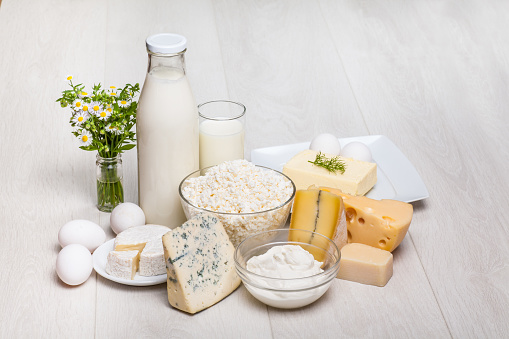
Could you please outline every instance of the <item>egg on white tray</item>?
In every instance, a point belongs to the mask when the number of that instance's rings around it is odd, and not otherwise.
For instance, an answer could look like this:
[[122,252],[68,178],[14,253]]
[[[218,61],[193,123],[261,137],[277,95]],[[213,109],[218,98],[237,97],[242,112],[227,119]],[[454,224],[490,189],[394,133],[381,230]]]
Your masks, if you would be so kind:
[[93,266],[93,260],[90,251],[85,246],[78,244],[71,244],[64,247],[58,254],[56,264],[56,272],[60,279],[65,283],[73,286],[82,284],[88,279],[91,274]]
[[309,149],[312,150],[333,155],[339,155],[341,150],[341,146],[339,142],[338,138],[331,134],[323,133],[318,135],[311,141]]
[[133,226],[138,226],[145,225],[145,215],[142,209],[137,205],[133,203],[127,202],[126,203],[122,203],[116,206],[111,213],[110,218],[110,226],[113,231],[118,234]]
[[61,227],[58,234],[58,240],[62,248],[63,248],[71,244],[78,244],[82,245],[92,252],[98,247],[105,242],[106,235],[103,229],[97,224],[87,220],[78,219],[70,221]]
[[362,161],[367,162],[373,162],[372,155],[370,150],[364,143],[355,141],[349,143],[342,148],[340,155],[345,158],[351,158]]

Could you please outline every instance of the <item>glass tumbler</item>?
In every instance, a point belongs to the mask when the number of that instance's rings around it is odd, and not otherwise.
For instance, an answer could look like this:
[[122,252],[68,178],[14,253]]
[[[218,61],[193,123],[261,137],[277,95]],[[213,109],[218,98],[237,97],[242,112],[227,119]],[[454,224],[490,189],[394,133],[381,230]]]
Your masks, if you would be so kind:
[[225,161],[241,159],[244,159],[245,116],[246,108],[243,104],[231,101],[223,100],[217,100],[204,103],[198,105],[198,109],[200,121],[199,130],[199,159],[201,168],[217,165]]

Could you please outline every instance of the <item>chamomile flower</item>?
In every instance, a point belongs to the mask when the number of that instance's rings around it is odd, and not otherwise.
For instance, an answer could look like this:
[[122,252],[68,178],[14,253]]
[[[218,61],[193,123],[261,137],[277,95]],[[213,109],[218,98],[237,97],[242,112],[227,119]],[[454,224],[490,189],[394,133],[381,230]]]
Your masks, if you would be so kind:
[[72,119],[75,124],[79,126],[80,126],[91,116],[87,113],[82,111],[79,111],[74,115]]
[[85,112],[90,113],[91,111],[91,105],[89,103],[83,102],[82,101],[82,105],[81,109]]
[[82,100],[78,98],[73,101],[72,106],[76,108],[77,109],[81,110],[83,105],[83,101]]
[[130,106],[130,102],[129,102],[125,100],[118,100],[117,103],[120,107],[125,108],[129,107]]
[[111,106],[111,104],[106,104],[105,108],[106,106],[106,111],[110,112],[111,114],[113,111],[113,110]]
[[116,93],[113,89],[109,94],[110,96],[115,97],[117,96],[117,91]]
[[78,97],[83,99],[84,98],[88,96],[88,93],[83,91],[82,91],[78,93]]
[[111,133],[117,135],[121,134],[123,131],[117,126],[113,126],[110,122],[105,128],[106,131]]
[[97,102],[93,102],[90,104],[90,108],[89,112],[94,115],[99,116],[102,111],[103,111],[103,107],[101,103]]
[[110,112],[107,110],[102,110],[97,114],[95,115],[101,120],[106,120],[111,116],[111,112]]
[[84,146],[89,146],[92,142],[92,134],[88,131],[84,129],[83,129],[78,137],[79,140],[81,145]]
[[68,81],[72,80],[72,76],[68,76],[67,79]]

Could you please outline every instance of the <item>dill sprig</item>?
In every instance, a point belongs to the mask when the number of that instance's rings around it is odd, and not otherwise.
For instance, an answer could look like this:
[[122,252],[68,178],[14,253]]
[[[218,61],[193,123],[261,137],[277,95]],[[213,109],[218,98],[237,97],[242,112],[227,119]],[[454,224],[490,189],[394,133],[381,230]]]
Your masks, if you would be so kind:
[[345,171],[345,163],[340,160],[339,156],[336,156],[329,159],[323,154],[320,151],[316,156],[315,160],[313,161],[308,161],[308,162],[326,169],[330,172],[335,173],[338,171],[340,171],[342,175]]

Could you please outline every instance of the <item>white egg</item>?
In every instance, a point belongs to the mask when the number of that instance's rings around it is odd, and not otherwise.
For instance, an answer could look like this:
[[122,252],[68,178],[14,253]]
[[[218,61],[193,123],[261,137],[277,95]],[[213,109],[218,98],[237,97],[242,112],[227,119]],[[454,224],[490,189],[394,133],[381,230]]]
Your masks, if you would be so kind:
[[104,242],[106,238],[106,235],[103,229],[97,224],[87,220],[77,219],[79,220],[73,220],[62,226],[58,234],[58,240],[61,246],[64,247],[71,244],[78,244],[82,245],[92,252]]
[[128,202],[122,203],[115,207],[110,216],[110,226],[116,234],[120,233],[130,227],[137,226],[145,225],[145,215],[142,209],[137,205],[133,203]]
[[354,158],[352,159],[368,162],[373,162],[371,152],[369,148],[364,144],[360,142],[351,142],[346,145],[342,148],[340,155],[346,158]]
[[318,151],[329,154],[334,155],[340,155],[341,147],[337,137],[331,134],[324,133],[318,135],[311,141],[309,149],[311,150]]
[[56,264],[56,272],[60,279],[65,283],[69,285],[79,285],[85,282],[89,277],[92,271],[93,265],[92,255],[88,249],[82,245],[78,244],[71,244],[65,247],[58,253]]

